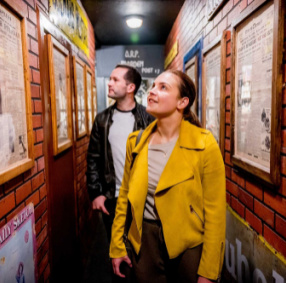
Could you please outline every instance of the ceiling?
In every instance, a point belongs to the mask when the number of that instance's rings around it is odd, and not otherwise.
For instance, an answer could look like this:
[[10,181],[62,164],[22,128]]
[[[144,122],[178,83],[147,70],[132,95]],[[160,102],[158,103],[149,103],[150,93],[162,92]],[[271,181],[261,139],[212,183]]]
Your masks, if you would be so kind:
[[[185,0],[146,0],[142,1],[134,0],[81,0],[84,8],[94,28],[96,44],[96,49],[99,49],[103,45],[129,45],[134,44],[139,45],[160,44],[164,44],[176,18]],[[126,17],[131,15],[140,15],[143,19],[143,24],[141,28],[137,29],[132,29],[128,28],[125,21]]]

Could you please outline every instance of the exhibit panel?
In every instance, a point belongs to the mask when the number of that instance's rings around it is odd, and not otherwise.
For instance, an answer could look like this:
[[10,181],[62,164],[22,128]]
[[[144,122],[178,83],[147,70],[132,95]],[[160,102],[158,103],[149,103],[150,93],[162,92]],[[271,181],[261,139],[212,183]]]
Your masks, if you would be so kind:
[[89,135],[90,133],[92,128],[93,122],[93,106],[92,108],[93,100],[93,91],[92,74],[91,70],[89,67],[85,66],[85,87],[86,99],[87,119],[87,123],[88,127],[87,131]]

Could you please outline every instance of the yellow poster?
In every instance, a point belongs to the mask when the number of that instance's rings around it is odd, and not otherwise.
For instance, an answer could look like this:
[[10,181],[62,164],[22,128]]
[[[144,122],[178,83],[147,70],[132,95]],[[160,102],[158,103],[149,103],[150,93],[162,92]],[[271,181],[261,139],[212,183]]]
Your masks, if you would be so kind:
[[49,12],[51,21],[57,26],[68,36],[71,41],[75,44],[89,57],[88,40],[88,22],[84,12],[77,2],[77,0],[71,0],[67,1],[63,0],[49,0],[50,7]]

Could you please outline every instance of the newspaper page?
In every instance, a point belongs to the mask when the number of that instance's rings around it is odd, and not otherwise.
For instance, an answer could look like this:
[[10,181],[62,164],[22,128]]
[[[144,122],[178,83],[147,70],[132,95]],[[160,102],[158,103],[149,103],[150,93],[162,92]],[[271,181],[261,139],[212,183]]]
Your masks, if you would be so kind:
[[15,217],[2,227],[0,227],[0,282],[17,282],[36,283],[36,247],[35,232],[34,207],[32,203],[30,203],[19,213]]
[[84,81],[84,71],[82,66],[78,63],[76,63],[76,70],[77,90],[77,98],[78,114],[77,112],[78,118],[78,133],[81,134],[86,132],[86,125],[85,104]]
[[214,136],[217,142],[219,143],[220,135],[220,86],[221,64],[221,45],[219,44],[210,51],[207,54],[205,58],[206,66],[206,125],[206,129],[210,130]]
[[87,72],[87,99],[88,115],[88,119],[89,131],[91,131],[93,123],[92,116],[92,78],[91,73]]
[[[196,69],[196,62],[194,57],[193,59],[190,60],[193,61],[190,65],[186,71],[186,73],[192,80],[194,83],[196,87],[197,84],[196,71],[195,67]],[[192,112],[196,114],[197,115],[198,115],[197,102],[197,91],[196,93],[196,97],[194,102],[192,106],[191,107]]]
[[24,80],[24,71],[23,60],[21,26],[20,20],[3,6],[0,3],[0,172],[5,170],[16,163],[27,158],[28,158],[27,118],[26,117],[26,100]]
[[54,63],[53,61],[54,69],[55,92],[56,108],[57,129],[58,145],[59,146],[64,143],[69,139],[68,134],[68,119],[67,94],[66,68],[65,55],[58,50],[55,46],[53,49],[53,53]]
[[235,74],[236,74],[235,89],[235,119],[236,123],[235,128],[235,155],[239,158],[267,172],[270,172],[270,156],[271,134],[271,108],[272,86],[272,65],[273,43],[273,30],[274,8],[274,4],[268,4],[257,12],[237,28]]

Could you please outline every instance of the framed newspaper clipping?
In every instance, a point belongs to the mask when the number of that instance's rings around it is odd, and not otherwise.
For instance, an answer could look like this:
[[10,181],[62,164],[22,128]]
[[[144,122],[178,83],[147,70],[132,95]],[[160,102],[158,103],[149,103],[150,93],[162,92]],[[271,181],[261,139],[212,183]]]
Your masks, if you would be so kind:
[[232,36],[232,84],[231,107],[231,154],[233,164],[241,168],[272,185],[279,185],[280,181],[280,159],[281,137],[281,119],[282,79],[282,64],[283,60],[282,55],[284,36],[284,0],[275,0],[273,1],[257,1],[248,7],[238,20],[233,25]]
[[52,122],[53,144],[53,154],[56,155],[64,151],[72,145],[72,120],[71,101],[70,76],[69,51],[54,38],[49,33],[46,37],[48,48],[49,79],[50,83],[51,109]]
[[226,41],[227,31],[224,31],[224,34],[220,35],[209,45],[204,48],[203,52],[202,89],[202,126],[211,131],[219,145],[223,155],[224,149],[225,127],[225,90],[226,70],[225,72],[226,64]]
[[92,109],[93,101],[93,88],[92,77],[92,73],[91,69],[87,66],[85,64],[85,88],[86,98],[87,106],[86,104],[87,114],[87,126],[88,124],[87,131],[89,135],[90,133],[92,128],[93,122],[93,107]]
[[78,58],[74,56],[73,57],[74,76],[75,92],[75,108],[76,130],[76,135],[77,139],[82,137],[87,134],[87,109],[86,105],[87,105],[86,99],[85,88],[85,65],[83,61],[82,61]]
[[0,3],[0,97],[0,185],[33,167],[34,166],[33,143],[33,133],[32,118],[29,68],[26,36],[26,25],[25,16],[14,12],[15,10],[7,6]]
[[92,112],[92,118],[93,122],[97,113],[97,91],[96,86],[97,85],[93,84],[93,97]]

